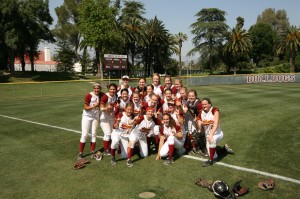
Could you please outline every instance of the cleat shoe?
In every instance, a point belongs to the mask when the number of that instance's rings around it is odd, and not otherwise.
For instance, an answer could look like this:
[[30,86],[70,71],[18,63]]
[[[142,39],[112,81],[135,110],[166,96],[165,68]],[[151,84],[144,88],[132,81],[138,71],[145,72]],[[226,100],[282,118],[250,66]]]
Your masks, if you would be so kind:
[[132,167],[133,165],[132,160],[130,159],[127,160],[127,165],[128,167]]
[[202,164],[202,167],[212,166],[213,165],[213,161],[211,160],[209,160],[205,162]]
[[79,153],[77,159],[80,160],[78,159],[83,159],[83,154],[81,153]]
[[116,165],[116,162],[115,157],[112,157],[111,162],[112,165]]
[[200,152],[200,150],[198,150],[195,148],[194,148],[191,150],[195,153],[193,154],[199,154]]
[[95,159],[95,160],[99,161],[103,159],[103,154],[99,151],[91,155],[91,158]]
[[167,159],[162,163],[165,165],[169,165],[173,163],[174,163],[173,158],[172,160],[168,159]]
[[103,153],[104,156],[111,156],[110,152],[109,151],[109,150],[105,151]]
[[226,144],[225,143],[224,148],[225,148],[227,153],[230,154],[234,154],[234,151]]

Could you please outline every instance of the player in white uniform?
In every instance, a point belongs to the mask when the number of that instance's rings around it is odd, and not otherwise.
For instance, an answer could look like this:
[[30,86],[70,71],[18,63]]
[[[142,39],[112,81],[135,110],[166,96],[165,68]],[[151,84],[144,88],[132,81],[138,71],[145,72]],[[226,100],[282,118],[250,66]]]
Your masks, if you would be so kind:
[[120,112],[126,111],[125,110],[126,103],[127,104],[132,100],[129,97],[129,90],[127,88],[123,88],[120,92],[121,95],[117,101],[117,105],[115,109],[115,115],[116,115]]
[[183,135],[181,129],[181,127],[177,125],[175,121],[171,115],[167,113],[163,113],[163,124],[160,129],[160,140],[158,153],[156,159],[157,160],[161,159],[161,157],[165,157],[168,156],[168,160],[167,158],[164,162],[165,166],[166,165],[173,163],[173,158],[174,150],[176,149],[181,150],[181,147],[182,149],[184,144]]
[[143,101],[148,102],[150,101],[152,93],[153,95],[154,93],[154,87],[151,83],[150,85],[147,85],[146,90],[146,94],[143,99]]
[[82,126],[82,132],[80,140],[80,145],[79,150],[78,159],[83,158],[83,152],[87,138],[89,132],[91,131],[91,138],[90,151],[93,156],[96,144],[96,133],[99,126],[99,120],[100,112],[99,107],[100,109],[99,100],[99,95],[101,92],[101,86],[99,83],[95,83],[94,85],[93,83],[93,91],[86,95],[84,99],[84,107],[82,117],[81,128]]
[[185,128],[188,132],[188,140],[190,143],[192,151],[190,152],[199,154],[204,155],[206,151],[205,142],[205,137],[201,137],[199,133],[198,132],[197,125],[195,122],[195,120],[198,114],[202,109],[202,105],[200,100],[198,99],[197,92],[196,90],[189,90],[188,93],[188,98],[187,105],[183,110],[185,114]]
[[103,138],[104,154],[105,155],[109,156],[110,154],[109,147],[110,149],[110,138],[115,118],[114,107],[116,104],[117,98],[116,93],[117,85],[113,83],[111,83],[108,88],[110,90],[101,98],[100,105],[101,111],[102,113],[100,117],[100,125],[104,134]]
[[147,135],[153,131],[155,125],[160,125],[161,121],[154,117],[154,109],[150,107],[149,106],[146,110],[146,115],[142,115],[138,117],[134,118],[135,122],[135,127],[130,134],[129,139],[127,154],[128,154],[127,159],[127,166],[132,168],[133,164],[131,158],[132,156],[134,147],[137,142],[139,142],[140,150],[140,155],[143,157],[147,157],[148,155]]
[[143,77],[138,80],[138,85],[139,86],[135,87],[135,91],[139,92],[140,96],[140,99],[144,99],[144,98],[147,94],[146,80],[147,79]]
[[112,131],[111,138],[111,156],[112,154],[111,164],[114,165],[116,164],[115,153],[116,150],[120,142],[121,142],[122,159],[126,159],[127,155],[127,151],[129,138],[132,127],[134,123],[133,116],[133,110],[134,106],[131,102],[126,104],[124,112],[120,112],[116,117],[115,123],[114,125],[115,129]]
[[167,89],[171,89],[175,86],[172,85],[172,80],[171,76],[167,75],[164,77],[164,82],[163,91]]
[[125,75],[122,78],[122,84],[117,87],[117,96],[120,97],[121,97],[121,90],[125,88],[129,89],[128,90],[128,96],[130,99],[133,92],[134,92],[134,88],[130,87],[129,82],[129,76]]
[[181,79],[178,78],[174,80],[174,87],[172,88],[172,92],[174,96],[175,100],[176,99],[181,97],[180,91],[182,87],[183,89],[183,84]]
[[139,92],[137,91],[135,91],[132,95],[132,102],[134,106],[134,113],[133,111],[134,116],[137,116],[141,114],[142,101],[140,97],[141,96]]
[[[142,105],[141,110],[142,114],[144,114],[146,109],[149,107],[153,108],[154,112],[154,117],[160,119],[162,118],[162,114],[161,116],[162,110],[161,105],[159,102],[159,97],[155,94],[154,93],[150,95],[150,100],[147,102],[142,102]],[[158,148],[159,140],[159,125],[157,125],[153,128],[155,129],[149,133],[147,137],[149,150],[150,150],[151,146],[151,142],[155,144],[155,150],[159,149]],[[155,140],[151,139],[154,138]]]
[[202,166],[206,167],[207,166],[213,165],[213,160],[217,158],[216,148],[217,144],[223,137],[223,131],[221,130],[219,117],[219,109],[215,107],[213,107],[210,99],[208,98],[203,98],[201,104],[202,102],[202,106],[203,110],[199,113],[197,120],[198,118],[198,125],[204,127],[204,131],[205,133],[207,150],[209,154],[209,159],[206,163],[205,161]]
[[162,106],[162,111],[163,113],[168,112],[169,106],[168,107],[169,102],[174,102],[174,99],[172,97],[172,92],[170,88],[168,88],[164,90],[164,97],[160,102]]
[[152,84],[154,87],[154,88],[153,92],[161,98],[163,98],[163,94],[164,88],[160,83],[160,77],[158,73],[154,73],[152,76]]

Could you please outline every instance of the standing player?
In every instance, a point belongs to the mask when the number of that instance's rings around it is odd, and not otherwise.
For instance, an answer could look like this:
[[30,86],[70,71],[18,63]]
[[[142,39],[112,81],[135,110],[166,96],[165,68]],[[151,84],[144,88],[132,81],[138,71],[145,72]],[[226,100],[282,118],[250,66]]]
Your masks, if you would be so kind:
[[150,97],[153,93],[154,95],[154,86],[152,84],[148,84],[150,85],[147,85],[146,90],[146,94],[143,99],[143,101],[148,102],[149,102],[151,97]]
[[161,121],[154,117],[154,109],[150,107],[149,106],[146,110],[146,114],[138,117],[135,122],[135,127],[132,131],[129,137],[129,140],[127,154],[128,154],[127,159],[127,166],[132,168],[133,164],[131,158],[132,156],[134,147],[137,142],[139,142],[140,150],[140,155],[143,157],[147,157],[148,155],[147,135],[153,131],[155,125],[160,125]]
[[104,134],[103,138],[104,154],[105,155],[109,156],[110,154],[109,147],[110,149],[110,138],[115,118],[114,107],[116,104],[117,98],[116,93],[117,85],[113,83],[111,83],[108,87],[109,91],[105,94],[103,96],[101,99],[100,103],[100,107],[102,112],[100,119],[100,123],[102,130]]
[[147,95],[146,79],[144,78],[140,78],[138,81],[138,85],[135,89],[135,91],[139,92],[141,100],[142,99]]
[[168,89],[172,89],[173,87],[172,83],[172,79],[171,76],[167,75],[164,77],[164,84],[163,88],[164,90]]
[[161,84],[160,79],[160,77],[158,73],[154,73],[152,76],[152,84],[154,88],[153,92],[161,98],[163,97],[163,94],[164,88]]
[[127,104],[131,101],[129,97],[129,90],[127,88],[123,88],[120,92],[121,95],[117,101],[117,105],[115,109],[115,115],[116,115],[120,112],[126,111],[125,110],[126,103]]
[[213,165],[213,160],[217,158],[216,148],[217,144],[223,137],[223,131],[221,130],[220,123],[219,109],[215,107],[213,107],[210,99],[208,98],[203,98],[202,100],[202,104],[203,110],[199,113],[198,118],[198,125],[204,127],[204,131],[205,133],[207,150],[209,154],[209,159],[206,163],[205,161],[202,166],[204,167]]
[[181,79],[178,78],[174,80],[174,85],[172,89],[172,93],[173,93],[175,99],[180,98],[181,96],[180,91],[182,87],[183,89],[183,84]]
[[162,107],[162,111],[163,113],[168,112],[168,104],[170,103],[174,103],[174,99],[172,97],[172,92],[170,88],[168,88],[164,90],[164,97],[161,101],[160,99],[160,103]]
[[[82,126],[82,134],[80,140],[78,159],[84,158],[83,157],[83,152],[87,138],[89,132],[91,131],[91,140],[90,149],[93,159],[94,157],[97,159],[94,152],[96,144],[96,132],[99,126],[100,109],[99,101],[100,98],[104,93],[101,92],[101,85],[98,83],[94,83],[93,86],[93,91],[86,95],[84,99],[84,107],[82,117],[81,128]],[[102,157],[97,157],[100,158]]]
[[132,95],[132,102],[134,106],[134,116],[136,116],[140,115],[141,111],[142,103],[142,99],[141,101],[140,95],[138,91],[135,91]]
[[135,89],[131,87],[130,88],[129,81],[129,76],[125,75],[122,78],[122,84],[117,87],[117,96],[120,97],[121,97],[121,90],[125,88],[129,89],[128,90],[128,95],[130,99],[131,97],[131,96]]

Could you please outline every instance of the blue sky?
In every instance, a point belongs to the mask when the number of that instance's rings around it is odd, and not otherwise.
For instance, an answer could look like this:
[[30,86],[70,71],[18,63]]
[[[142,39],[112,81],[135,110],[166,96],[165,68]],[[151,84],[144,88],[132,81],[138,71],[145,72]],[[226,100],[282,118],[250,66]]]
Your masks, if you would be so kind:
[[[180,32],[186,33],[188,37],[188,41],[184,42],[182,51],[183,53],[184,61],[188,61],[185,56],[188,51],[194,47],[191,41],[194,36],[190,32],[190,25],[196,21],[195,14],[204,8],[217,8],[223,10],[227,13],[226,18],[226,22],[230,27],[234,27],[236,23],[236,18],[240,16],[244,18],[245,22],[244,28],[248,29],[252,25],[256,23],[257,16],[261,14],[266,8],[273,8],[277,11],[283,9],[286,11],[291,25],[300,26],[300,13],[299,15],[300,4],[300,0],[241,0],[138,0],[144,4],[146,14],[144,17],[148,19],[154,18],[155,16],[164,23],[166,29],[172,34],[176,34]],[[54,10],[57,7],[63,4],[63,0],[49,0],[49,6],[50,12],[56,23],[56,16]],[[42,49],[45,45],[41,45]]]

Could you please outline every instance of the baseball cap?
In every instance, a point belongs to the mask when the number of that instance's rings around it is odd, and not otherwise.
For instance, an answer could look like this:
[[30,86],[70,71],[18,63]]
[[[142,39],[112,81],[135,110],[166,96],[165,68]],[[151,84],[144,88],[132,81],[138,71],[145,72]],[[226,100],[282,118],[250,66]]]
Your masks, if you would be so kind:
[[125,75],[121,78],[124,79],[128,79],[129,81],[129,76]]

